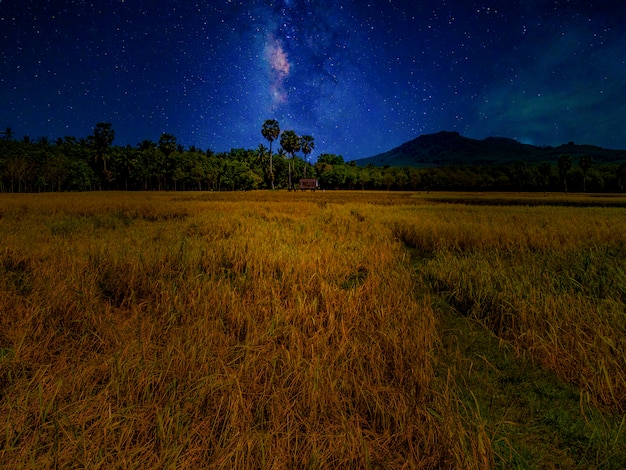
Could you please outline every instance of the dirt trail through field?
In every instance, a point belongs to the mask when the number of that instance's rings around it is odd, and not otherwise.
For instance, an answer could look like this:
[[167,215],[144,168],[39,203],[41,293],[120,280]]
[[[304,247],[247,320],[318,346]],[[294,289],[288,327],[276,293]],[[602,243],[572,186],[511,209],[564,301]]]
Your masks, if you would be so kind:
[[[436,357],[436,372],[441,381],[452,377],[456,383],[460,407],[464,412],[469,429],[484,430],[491,442],[496,468],[626,468],[626,456],[622,453],[626,448],[622,441],[624,435],[619,422],[605,416],[587,405],[581,406],[580,391],[556,378],[553,374],[543,369],[515,351],[511,345],[496,336],[478,321],[464,316],[440,297],[435,297],[434,306],[438,316],[438,330],[441,346]],[[413,257],[416,267],[424,260]]]

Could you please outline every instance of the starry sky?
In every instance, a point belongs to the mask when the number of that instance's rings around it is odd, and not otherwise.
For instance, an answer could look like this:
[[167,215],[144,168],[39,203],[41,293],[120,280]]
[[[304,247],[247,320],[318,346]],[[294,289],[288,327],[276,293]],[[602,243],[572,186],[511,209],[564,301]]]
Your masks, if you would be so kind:
[[11,127],[17,137],[87,137],[99,121],[112,122],[116,145],[135,145],[145,139],[157,141],[162,132],[172,133],[181,145],[223,151],[238,147],[255,148],[266,142],[259,131],[265,119],[278,119],[282,130],[291,129],[316,138],[312,161],[321,153],[338,153],[348,160],[375,155],[421,135],[445,130],[476,138],[502,136],[537,145],[557,145],[571,141],[621,149],[626,147],[626,2],[561,0],[487,1],[457,0],[206,0],[200,1],[136,0],[0,0],[0,129]]

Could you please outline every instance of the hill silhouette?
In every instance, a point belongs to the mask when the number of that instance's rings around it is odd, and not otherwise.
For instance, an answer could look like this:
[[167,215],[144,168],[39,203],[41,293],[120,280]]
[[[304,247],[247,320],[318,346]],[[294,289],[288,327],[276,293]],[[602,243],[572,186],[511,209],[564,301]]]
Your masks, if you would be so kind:
[[370,164],[379,167],[385,166],[396,167],[415,167],[461,165],[492,165],[507,164],[524,159],[529,163],[548,162],[555,163],[561,155],[569,155],[575,158],[585,155],[591,155],[595,163],[611,163],[626,161],[626,151],[606,149],[591,145],[580,145],[572,142],[555,147],[547,146],[537,146],[520,143],[514,139],[503,137],[490,137],[480,140],[465,137],[456,132],[442,131],[437,133],[423,135],[386,152],[371,157],[359,159],[355,161],[358,166],[366,166]]

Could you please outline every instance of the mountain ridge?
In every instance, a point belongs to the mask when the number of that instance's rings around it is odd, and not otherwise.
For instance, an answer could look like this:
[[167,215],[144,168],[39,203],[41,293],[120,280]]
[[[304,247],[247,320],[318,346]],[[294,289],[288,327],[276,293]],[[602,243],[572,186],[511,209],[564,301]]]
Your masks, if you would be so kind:
[[357,166],[366,166],[370,164],[378,167],[383,166],[398,167],[407,166],[412,167],[462,165],[488,165],[509,164],[522,159],[529,163],[548,162],[555,163],[561,155],[569,155],[575,158],[588,154],[598,163],[612,163],[626,160],[626,150],[614,150],[590,145],[571,142],[557,146],[538,146],[522,143],[509,137],[488,137],[481,140],[465,137],[454,131],[442,131],[432,134],[425,134],[404,143],[390,150],[373,156],[355,160]]

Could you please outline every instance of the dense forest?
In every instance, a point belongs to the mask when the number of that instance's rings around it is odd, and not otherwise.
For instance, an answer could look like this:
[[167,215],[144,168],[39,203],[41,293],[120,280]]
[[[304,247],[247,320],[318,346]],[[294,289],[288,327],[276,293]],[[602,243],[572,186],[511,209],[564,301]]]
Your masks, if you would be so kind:
[[[0,134],[0,192],[30,192],[116,190],[226,191],[264,189],[297,189],[298,178],[317,177],[321,188],[330,189],[506,191],[526,191],[623,192],[626,185],[626,164],[595,164],[592,155],[576,158],[566,155],[560,156],[557,162],[528,163],[522,160],[504,165],[453,165],[428,168],[359,166],[353,161],[345,162],[341,155],[322,153],[312,165],[309,158],[315,146],[313,136],[300,136],[289,130],[281,132],[276,120],[267,120],[259,134],[260,145],[255,149],[236,148],[226,152],[215,152],[194,147],[184,148],[172,134],[163,133],[157,143],[146,139],[135,146],[117,146],[113,145],[115,133],[110,123],[97,123],[92,134],[85,138],[65,137],[52,141],[45,137],[33,140],[27,136],[17,139],[10,127]],[[275,152],[271,147],[275,142],[278,148]]]

